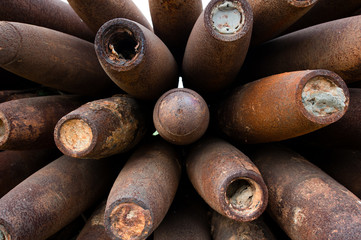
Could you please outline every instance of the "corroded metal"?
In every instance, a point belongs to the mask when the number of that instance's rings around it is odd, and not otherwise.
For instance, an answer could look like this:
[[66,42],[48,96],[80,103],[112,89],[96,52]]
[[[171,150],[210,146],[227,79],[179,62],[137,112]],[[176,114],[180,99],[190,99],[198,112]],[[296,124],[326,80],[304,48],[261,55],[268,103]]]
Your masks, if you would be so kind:
[[0,67],[1,67],[22,77],[46,86],[72,93],[84,95],[95,95],[97,96],[112,93],[116,87],[105,73],[101,67],[94,52],[94,47],[92,43],[64,33],[49,29],[33,25],[11,22],[0,22]]
[[248,222],[238,222],[221,215],[214,211],[212,215],[212,236],[214,240],[249,240],[247,239],[254,240],[276,240],[273,234],[267,225],[263,222],[262,218],[258,218],[255,220]]
[[203,10],[201,0],[169,0],[165,1],[161,0],[149,0],[150,11],[152,19],[155,34],[164,42],[173,54],[179,64],[181,64],[184,52],[187,42],[189,36],[196,21]]
[[349,104],[349,93],[346,85],[338,75],[332,72],[325,70],[306,70],[273,75],[247,84],[238,88],[221,104],[217,110],[218,125],[223,132],[232,138],[244,143],[258,143],[284,140],[305,134],[316,130],[326,126],[340,119],[345,113]]
[[249,75],[249,79],[257,79],[275,74],[291,71],[310,69],[326,69],[334,72],[339,75],[347,83],[355,82],[361,80],[361,50],[361,40],[360,42],[361,34],[360,28],[361,22],[361,16],[356,16],[324,23],[294,32],[275,39],[268,42],[256,49],[247,59],[247,69],[243,75]]
[[269,1],[259,0],[249,0],[249,4],[251,5],[253,13],[254,19],[251,44],[256,45],[264,42],[271,39],[279,34],[285,30],[299,19],[317,4],[316,3],[320,0],[273,0]]
[[3,196],[22,181],[35,172],[47,164],[55,158],[58,152],[56,149],[46,149],[44,150],[39,150],[17,151],[4,151],[0,152],[0,198]]
[[0,199],[0,236],[4,235],[6,240],[35,240],[46,239],[68,224],[89,207],[108,191],[114,178],[114,165],[111,161],[85,160],[81,160],[63,156],[38,171],[25,180]]
[[54,147],[53,135],[54,127],[61,117],[83,104],[85,100],[75,96],[67,96],[50,96],[27,98],[9,101],[0,104],[0,149],[5,150],[39,149],[49,147]]
[[96,36],[95,43],[95,50],[102,67],[109,76],[121,89],[137,98],[155,100],[166,91],[173,87],[177,86],[178,80],[177,65],[175,60],[171,53],[163,42],[152,32],[148,29],[137,23],[123,18],[119,18],[108,21],[100,28]]
[[184,88],[179,88],[170,90],[162,95],[158,100],[154,108],[153,115],[153,121],[156,129],[163,138],[169,142],[179,145],[184,145],[192,143],[201,138],[208,128],[209,122],[209,110],[207,104],[199,94],[192,90]]
[[137,239],[144,239],[149,236],[160,223],[165,216],[175,195],[179,181],[181,169],[179,164],[177,155],[172,146],[168,143],[153,140],[152,144],[143,145],[133,154],[119,174],[108,197],[105,213],[105,224],[106,230],[111,239],[120,239],[124,240]]
[[148,29],[152,30],[152,28],[148,21],[143,14],[134,3],[130,0],[68,0],[69,4],[95,34],[103,24],[108,21],[115,18],[125,18],[137,22],[141,24]]
[[252,159],[259,168],[269,189],[269,199],[268,210],[274,218],[291,239],[307,240],[312,239],[334,239],[340,240],[361,239],[361,201],[352,193],[318,168],[299,155],[287,149],[276,146],[258,147],[252,155]]
[[259,171],[249,158],[232,145],[220,139],[212,138],[203,140],[196,144],[191,150],[187,159],[187,173],[193,185],[202,198],[215,210],[221,214],[237,221],[252,221],[261,215],[266,208],[268,195],[266,186]]
[[147,129],[145,113],[140,104],[133,98],[127,95],[117,95],[110,98],[103,99],[90,102],[69,113],[60,119],[55,127],[54,134],[55,143],[60,150],[66,155],[78,158],[90,158],[97,159],[102,158],[130,150],[133,147],[140,141],[145,134]]
[[247,1],[243,0],[232,0],[227,1],[221,0],[212,0],[207,6],[198,19],[194,26],[189,38],[184,55],[182,68],[183,74],[184,86],[191,88],[202,94],[216,93],[229,85],[234,81],[236,76],[242,65],[247,53],[251,36],[253,17],[251,8]]
[[29,1],[25,0],[2,0],[0,3],[0,21],[9,21],[26,23],[41,26],[63,32],[89,41],[93,41],[95,35],[90,30],[81,20],[70,6],[63,1],[59,0],[47,1],[49,0],[33,0]]

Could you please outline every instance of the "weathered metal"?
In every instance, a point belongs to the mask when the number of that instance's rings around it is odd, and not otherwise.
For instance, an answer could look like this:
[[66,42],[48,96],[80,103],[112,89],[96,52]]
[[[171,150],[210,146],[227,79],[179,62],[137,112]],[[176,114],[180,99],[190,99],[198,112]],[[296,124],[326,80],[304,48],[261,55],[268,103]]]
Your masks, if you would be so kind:
[[141,105],[133,98],[127,95],[115,95],[114,97],[93,101],[85,104],[61,118],[55,127],[54,134],[55,143],[59,149],[66,155],[78,158],[90,158],[97,159],[128,151],[138,143],[146,133],[147,128],[145,112]]
[[263,221],[261,218],[256,218],[258,219],[248,222],[238,222],[221,215],[214,211],[212,215],[212,236],[214,240],[246,240],[250,239],[251,240],[276,240],[273,234],[267,225]]
[[207,6],[198,19],[194,26],[189,38],[185,51],[182,65],[184,86],[193,89],[202,94],[212,94],[222,90],[233,82],[242,65],[247,53],[251,36],[253,19],[252,10],[247,1],[243,0],[212,0]]
[[232,219],[239,221],[251,221],[257,218],[263,213],[266,208],[268,195],[266,186],[259,171],[249,158],[232,145],[220,139],[212,138],[202,140],[195,145],[190,151],[186,161],[187,171],[189,177],[194,187],[202,198],[215,210],[219,213]]
[[111,161],[85,160],[75,159],[67,156],[63,156],[38,171],[25,180],[0,199],[0,236],[6,240],[39,240],[48,238],[73,220],[85,210],[97,201],[108,191],[114,178],[114,165]]
[[100,28],[96,36],[95,43],[95,50],[102,67],[109,76],[121,89],[137,98],[155,100],[166,91],[173,87],[177,86],[178,80],[177,65],[175,60],[171,53],[163,42],[152,32],[148,29],[137,23],[123,18],[119,18],[108,21]]
[[208,128],[209,122],[209,110],[207,104],[201,96],[193,90],[185,88],[178,88],[167,91],[159,98],[154,108],[153,115],[153,121],[156,129],[161,136],[167,141],[177,145],[184,145],[192,143],[201,138]]
[[101,67],[98,61],[95,53],[93,44],[89,42],[67,34],[50,29],[28,24],[11,22],[0,22],[0,67],[1,67],[22,77],[46,86],[72,93],[84,95],[95,95],[97,96],[111,93],[117,88],[105,73]]
[[294,32],[275,39],[268,42],[256,49],[247,58],[245,71],[242,75],[252,79],[257,79],[275,74],[291,71],[311,69],[326,69],[334,72],[339,75],[347,83],[355,82],[361,80],[361,50],[361,40],[360,42],[361,34],[360,28],[361,22],[361,16],[356,16],[324,23]]
[[164,42],[173,54],[180,66],[182,62],[183,56],[188,39],[194,25],[203,10],[201,0],[170,0],[166,1],[160,0],[149,0],[150,11],[155,34]]
[[105,213],[105,224],[106,230],[111,239],[120,239],[124,240],[137,239],[144,239],[149,236],[160,223],[165,216],[175,195],[179,182],[181,169],[176,152],[171,145],[163,141],[162,142],[154,140],[152,144],[143,145],[138,149],[134,153],[122,169],[117,178],[108,197]]
[[104,215],[106,203],[106,201],[103,201],[94,212],[90,218],[88,219],[86,224],[76,239],[77,240],[112,240],[108,236],[105,231],[104,220]]
[[260,0],[250,0],[248,1],[252,8],[254,19],[253,29],[252,34],[251,45],[257,45],[271,39],[281,33],[294,23],[310,10],[314,7],[319,0],[272,0],[268,1]]
[[218,107],[217,112],[218,125],[223,132],[232,138],[244,143],[258,143],[284,140],[305,134],[319,129],[339,120],[345,113],[349,104],[349,93],[346,85],[338,75],[332,72],[325,70],[306,70],[273,75],[247,84],[238,88]]
[[47,164],[57,156],[58,151],[55,149],[47,149],[43,150],[39,150],[17,151],[4,151],[0,152],[0,198],[25,179],[38,170]]
[[291,239],[305,240],[314,239],[334,239],[340,240],[361,239],[361,201],[356,196],[325,173],[299,155],[287,149],[276,146],[267,146],[263,147],[259,147],[251,154],[252,159],[259,168],[269,189],[269,199],[268,210],[272,216],[284,230]]
[[95,34],[103,24],[108,21],[115,18],[125,18],[139,23],[150,30],[152,30],[152,28],[148,21],[143,14],[133,2],[129,0],[68,0],[69,4],[74,10],[89,27]]
[[0,104],[0,150],[12,150],[37,149],[51,147],[55,147],[53,137],[54,127],[61,117],[80,106],[85,100],[76,96],[61,96],[50,96],[27,98],[9,101]]
[[9,21],[26,23],[41,26],[63,32],[92,42],[95,35],[91,31],[81,20],[70,6],[63,1],[59,0],[47,1],[49,0],[33,0],[29,1],[23,0],[2,0],[0,3],[0,21]]

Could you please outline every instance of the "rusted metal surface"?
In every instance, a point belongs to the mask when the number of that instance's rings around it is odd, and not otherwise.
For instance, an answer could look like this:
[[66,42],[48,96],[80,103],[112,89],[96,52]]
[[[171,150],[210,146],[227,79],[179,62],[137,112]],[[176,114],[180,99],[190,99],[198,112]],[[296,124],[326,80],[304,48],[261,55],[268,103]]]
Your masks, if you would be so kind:
[[27,24],[11,22],[0,22],[0,67],[1,67],[22,77],[46,86],[72,93],[84,95],[94,95],[98,96],[114,92],[117,88],[105,73],[101,67],[94,52],[94,47],[92,43],[64,33],[41,27]]
[[93,204],[108,191],[114,178],[114,164],[110,161],[84,160],[63,156],[38,171],[25,180],[0,199],[0,235],[2,234],[6,240],[36,240],[45,239],[52,235],[75,219],[82,212]]
[[208,128],[209,122],[209,110],[207,104],[201,96],[193,90],[184,88],[179,88],[170,90],[162,95],[158,100],[154,108],[153,115],[153,120],[155,127],[160,135],[167,141],[177,145],[184,145],[192,143],[201,138]]
[[340,240],[361,239],[361,201],[352,193],[318,168],[299,155],[287,149],[276,146],[268,146],[264,147],[259,147],[252,155],[252,159],[259,168],[269,189],[269,201],[268,210],[273,217],[288,235],[292,239],[304,240],[315,239],[334,239]]
[[25,0],[2,0],[0,3],[0,21],[9,21],[26,23],[41,26],[63,32],[92,42],[95,35],[81,20],[70,6],[61,0],[55,0],[51,1],[45,0],[33,0],[29,1]]
[[345,113],[349,104],[349,93],[346,85],[338,75],[332,72],[325,70],[306,70],[279,74],[264,78],[247,84],[238,88],[221,104],[217,110],[218,125],[223,132],[232,138],[244,143],[258,143],[284,140],[305,134],[316,130],[326,126],[340,119]]
[[139,23],[150,30],[152,30],[152,28],[148,21],[143,14],[133,2],[129,0],[68,0],[69,4],[95,34],[103,24],[108,21],[115,18],[125,18]]
[[95,50],[102,67],[109,76],[121,89],[137,98],[152,100],[156,100],[163,93],[171,88],[176,87],[178,82],[177,67],[176,61],[164,43],[151,31],[139,24],[129,20],[121,18],[117,18],[109,21],[100,28],[96,36],[95,43]]
[[164,42],[173,54],[180,66],[182,60],[187,41],[193,27],[199,16],[203,12],[202,1],[200,0],[149,0],[150,11],[152,19],[155,34]]
[[272,40],[257,48],[247,59],[247,66],[244,75],[249,75],[249,79],[257,79],[275,74],[291,71],[311,69],[326,69],[337,73],[347,83],[355,82],[361,80],[361,40],[360,42],[361,34],[360,28],[361,22],[361,16],[356,16],[324,23],[297,31]]
[[108,236],[105,231],[104,220],[104,213],[105,211],[106,201],[103,201],[94,212],[90,218],[88,220],[86,224],[80,233],[76,240],[112,240]]
[[253,17],[251,8],[247,1],[243,0],[238,1],[234,0],[230,1],[216,0],[212,0],[207,6],[198,19],[194,26],[189,38],[184,55],[182,67],[184,86],[191,88],[202,94],[209,94],[218,92],[226,87],[235,80],[236,75],[240,69],[246,56],[250,41],[252,29]]
[[202,198],[215,210],[221,214],[237,221],[252,221],[261,215],[266,208],[268,195],[266,186],[259,171],[249,158],[232,145],[220,139],[212,138],[200,141],[189,153],[187,160],[187,173],[194,187]]
[[318,0],[317,4],[299,20],[286,31],[290,32],[299,30],[307,27],[326,22],[351,16],[358,8],[361,8],[361,0],[350,0],[346,1],[342,0]]
[[37,97],[14,100],[3,103],[0,104],[0,150],[12,150],[37,149],[51,147],[55,146],[53,138],[54,127],[61,117],[83,104],[85,100],[75,96],[46,96],[42,97]]
[[127,95],[115,95],[113,97],[90,102],[71,112],[61,118],[55,127],[54,134],[55,143],[60,150],[66,155],[78,158],[90,158],[97,159],[102,158],[130,150],[133,147],[140,141],[145,134],[147,129],[145,113],[140,104],[133,98]]
[[273,234],[270,230],[268,226],[263,222],[262,217],[257,219],[249,222],[238,222],[221,215],[214,211],[212,215],[212,236],[214,240],[237,240],[235,239],[244,240],[276,240]]
[[119,174],[108,197],[105,214],[105,224],[106,230],[111,239],[120,239],[124,240],[137,239],[144,239],[149,236],[160,223],[165,216],[175,195],[179,182],[181,170],[176,153],[171,145],[163,141],[155,141],[154,139],[152,144],[143,145],[133,154]]
[[275,0],[268,1],[260,0],[250,0],[249,3],[251,6],[253,11],[254,21],[252,35],[251,45],[256,45],[264,42],[271,39],[279,34],[285,30],[299,19],[317,4],[316,4],[319,0]]
[[51,161],[57,156],[58,152],[56,149],[47,149],[43,150],[39,150],[17,151],[4,151],[0,152],[0,198],[3,196],[18,184],[32,174],[47,164]]

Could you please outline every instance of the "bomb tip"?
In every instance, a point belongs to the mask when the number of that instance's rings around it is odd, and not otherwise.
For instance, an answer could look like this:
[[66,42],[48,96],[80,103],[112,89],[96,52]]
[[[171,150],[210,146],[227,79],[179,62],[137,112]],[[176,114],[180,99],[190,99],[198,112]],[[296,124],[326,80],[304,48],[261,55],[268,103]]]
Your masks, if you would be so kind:
[[12,24],[8,22],[2,21],[0,21],[0,66],[4,66],[16,60],[21,44],[21,36],[16,27]]

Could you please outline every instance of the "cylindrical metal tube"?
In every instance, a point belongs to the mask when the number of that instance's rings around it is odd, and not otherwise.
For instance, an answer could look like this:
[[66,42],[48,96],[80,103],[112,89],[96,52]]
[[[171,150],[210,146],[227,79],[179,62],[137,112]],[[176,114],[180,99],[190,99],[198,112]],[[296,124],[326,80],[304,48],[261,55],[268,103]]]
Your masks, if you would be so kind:
[[55,127],[54,134],[55,143],[60,150],[66,155],[78,158],[90,158],[97,159],[107,157],[119,153],[127,151],[136,145],[142,138],[145,134],[147,129],[144,111],[138,102],[130,96],[124,95],[117,95],[110,98],[103,99],[90,102],[71,112],[61,118]]
[[121,89],[137,98],[155,100],[162,94],[169,89],[176,86],[178,82],[177,65],[171,53],[162,41],[152,32],[138,23],[126,19],[119,18],[108,21],[100,28],[96,36],[95,43],[96,54],[103,68],[108,75]]
[[76,239],[77,240],[112,240],[108,236],[105,231],[104,220],[104,215],[106,203],[106,201],[105,201],[101,203],[88,220],[86,224]]
[[261,218],[248,222],[238,222],[221,215],[214,211],[212,215],[212,236],[214,240],[246,240],[248,239],[253,240],[276,240],[273,234],[270,230],[268,226],[265,224]]
[[9,101],[0,104],[0,149],[5,150],[37,149],[55,146],[53,138],[54,127],[61,117],[83,104],[84,100],[76,96],[67,96],[50,96],[27,98]]
[[67,34],[53,30],[33,25],[11,22],[0,22],[0,66],[5,69],[20,76],[43,85],[72,93],[86,95],[98,95],[107,94],[114,91],[115,86],[100,66],[95,53],[93,44],[89,42]]
[[215,93],[223,89],[233,82],[242,65],[247,53],[251,36],[253,19],[252,10],[247,1],[243,0],[212,0],[207,6],[197,20],[189,37],[184,55],[182,68],[183,74],[184,85],[193,89],[202,94],[206,94]]
[[202,140],[191,150],[187,159],[187,173],[194,187],[204,200],[215,210],[221,214],[237,221],[252,221],[261,215],[266,208],[268,195],[266,186],[259,171],[249,158],[232,145],[220,139],[213,139]]
[[155,34],[164,42],[173,54],[180,66],[187,42],[189,36],[196,21],[203,10],[201,0],[174,0],[170,1],[154,0],[149,0],[150,11],[152,19]]
[[232,138],[245,143],[257,143],[277,141],[283,140],[298,136],[314,131],[330,124],[340,119],[345,113],[349,104],[349,93],[346,85],[338,75],[332,72],[325,70],[306,70],[302,71],[292,72],[275,75],[252,82],[236,89],[220,106],[217,110],[218,125],[223,132]]
[[192,90],[184,88],[179,88],[170,90],[162,95],[158,100],[154,108],[153,115],[153,120],[155,127],[160,135],[167,141],[177,145],[184,145],[192,143],[201,138],[208,128],[209,120],[209,110],[207,104],[199,94]]
[[0,21],[9,21],[26,23],[41,26],[63,32],[92,42],[95,35],[91,31],[81,20],[70,6],[63,1],[59,0],[47,1],[49,0],[33,0],[29,1],[23,0],[2,0],[0,3]]
[[125,18],[139,23],[150,30],[152,30],[152,28],[148,21],[143,14],[133,2],[129,0],[68,0],[69,4],[74,10],[89,27],[95,34],[103,24],[108,21],[115,18]]
[[251,5],[253,13],[254,19],[253,29],[252,34],[251,45],[256,45],[264,42],[271,39],[279,34],[285,30],[299,19],[317,4],[316,3],[320,0],[273,0],[269,1],[259,0],[249,0],[249,4]]
[[85,160],[74,159],[70,157],[63,156],[38,171],[25,180],[0,199],[0,238],[7,240],[38,240],[45,239],[52,235],[72,221],[83,211],[93,204],[108,191],[114,176],[114,165],[111,161]]
[[361,239],[361,201],[352,193],[318,168],[299,155],[287,149],[275,146],[258,147],[252,155],[252,159],[259,168],[269,189],[269,201],[268,210],[274,218],[287,234],[290,238],[299,240],[322,239],[335,239],[340,240]]
[[105,224],[106,230],[111,239],[133,240],[134,239],[144,239],[149,236],[160,223],[165,216],[175,195],[179,182],[181,170],[177,155],[171,145],[165,142],[156,142],[151,144],[141,146],[131,157],[119,174],[108,197],[105,214]]
[[361,50],[361,40],[360,42],[361,34],[360,28],[361,22],[361,16],[355,16],[325,23],[297,31],[272,40],[259,47],[247,58],[246,69],[244,75],[249,75],[249,79],[257,79],[275,74],[291,71],[310,69],[326,69],[334,72],[339,75],[347,83],[361,81]]
[[0,198],[25,179],[32,174],[47,164],[56,157],[58,151],[55,149],[47,149],[43,150],[39,150],[17,151],[4,151],[0,152]]

